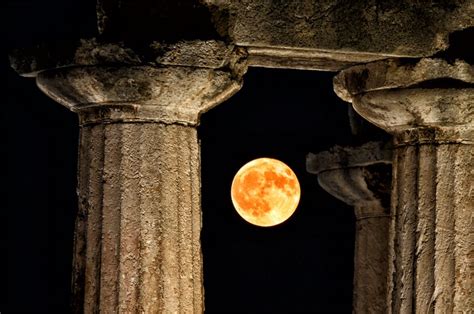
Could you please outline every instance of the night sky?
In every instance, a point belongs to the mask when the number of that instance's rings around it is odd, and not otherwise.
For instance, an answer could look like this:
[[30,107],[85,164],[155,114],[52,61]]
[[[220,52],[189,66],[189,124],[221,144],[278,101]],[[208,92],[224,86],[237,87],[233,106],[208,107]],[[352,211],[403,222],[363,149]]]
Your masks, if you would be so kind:
[[[334,73],[252,68],[246,74],[242,90],[229,100],[203,115],[199,129],[202,158],[202,183],[204,279],[206,312],[286,312],[351,313],[354,236],[354,217],[352,208],[333,198],[319,187],[315,177],[305,172],[306,153],[326,150],[335,144],[348,145],[354,142],[349,126],[346,104],[337,98],[332,89]],[[76,115],[48,98],[37,89],[33,80],[19,77],[8,65],[6,50],[16,47],[26,46],[44,39],[66,39],[81,36],[95,36],[95,1],[58,1],[10,0],[2,3],[3,41],[1,65],[3,108],[1,116],[2,133],[7,137],[6,145],[2,145],[2,156],[7,158],[2,184],[6,186],[7,208],[1,208],[2,222],[7,222],[2,239],[2,256],[6,255],[8,263],[0,279],[7,293],[2,294],[0,311],[45,312],[68,312],[74,216],[77,210],[76,181],[78,126]],[[302,197],[298,209],[287,222],[272,228],[262,228],[251,225],[240,218],[233,208],[230,197],[230,186],[234,175],[243,164],[257,157],[271,157],[283,161],[293,169],[301,183]]]

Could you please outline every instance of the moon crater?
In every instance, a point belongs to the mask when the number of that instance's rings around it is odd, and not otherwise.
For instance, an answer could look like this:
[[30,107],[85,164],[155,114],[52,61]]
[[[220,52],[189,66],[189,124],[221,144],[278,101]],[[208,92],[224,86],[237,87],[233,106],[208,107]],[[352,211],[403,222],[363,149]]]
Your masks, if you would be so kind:
[[260,226],[273,226],[281,223],[288,219],[294,212],[298,205],[300,197],[300,186],[296,176],[292,170],[285,164],[279,160],[268,158],[258,158],[246,164],[237,172],[232,183],[231,192],[231,196],[234,207],[241,217],[250,223]]

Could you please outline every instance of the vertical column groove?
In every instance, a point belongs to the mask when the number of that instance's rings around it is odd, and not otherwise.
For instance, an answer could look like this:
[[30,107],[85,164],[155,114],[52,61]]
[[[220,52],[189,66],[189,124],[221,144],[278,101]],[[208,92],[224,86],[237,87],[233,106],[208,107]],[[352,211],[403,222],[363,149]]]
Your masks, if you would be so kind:
[[441,162],[437,163],[438,172],[436,176],[435,204],[436,210],[435,235],[435,254],[434,281],[435,289],[433,293],[433,308],[435,313],[445,313],[453,311],[454,269],[454,262],[453,258],[454,248],[454,218],[453,214],[455,209],[453,189],[455,188],[452,164],[445,161],[453,161],[456,157],[457,145],[438,145],[436,153],[438,158]]
[[102,242],[101,239],[102,230],[103,186],[103,173],[105,149],[104,125],[98,125],[91,128],[84,136],[89,136],[83,140],[88,144],[83,148],[90,151],[89,155],[90,159],[83,164],[90,166],[89,172],[90,174],[87,181],[88,191],[87,189],[85,197],[87,204],[87,224],[86,239],[87,237],[85,276],[86,280],[85,287],[85,295],[84,312],[89,313],[99,313],[100,292],[101,290],[100,283]]
[[417,195],[416,191],[417,183],[417,165],[418,151],[417,147],[408,146],[397,150],[398,165],[397,174],[398,195],[399,195],[396,213],[395,224],[395,231],[397,235],[395,246],[395,252],[396,256],[395,263],[395,269],[397,288],[394,296],[395,308],[399,308],[401,313],[412,313],[414,309],[413,301],[414,279],[414,273],[415,260],[413,254],[415,250],[415,231],[417,211]]
[[200,256],[200,238],[201,218],[200,203],[199,150],[196,130],[191,127],[153,123],[122,123],[89,126],[82,129],[81,138],[79,180],[79,197],[84,218],[78,219],[76,233],[74,287],[80,286],[81,274],[84,273],[85,287],[82,298],[80,289],[76,289],[77,305],[84,298],[84,312],[91,313],[125,313],[203,312],[202,287],[202,268]]
[[454,239],[456,244],[454,248],[454,255],[455,259],[454,270],[455,275],[454,280],[454,313],[473,311],[474,307],[474,300],[473,296],[474,286],[474,212],[474,149],[474,145],[459,145],[454,167],[454,190],[453,188],[455,209],[454,214]]
[[139,137],[139,132],[129,124],[122,124],[123,129],[122,136],[124,145],[121,148],[121,163],[120,172],[122,173],[121,196],[121,201],[123,208],[128,210],[122,210],[120,217],[120,228],[121,232],[119,254],[120,259],[118,277],[119,288],[118,297],[119,311],[125,313],[138,312],[138,295],[140,264],[139,266],[140,256],[139,244],[140,236],[140,215],[139,211],[140,199],[140,195],[134,192],[137,187],[139,190],[140,176],[138,155],[139,157],[139,144],[131,145]]
[[387,276],[388,288],[386,301],[388,312],[393,314],[397,304],[398,286],[396,285],[397,279],[397,272],[396,261],[398,245],[399,245],[396,230],[398,219],[399,197],[398,199],[399,191],[399,180],[400,174],[399,170],[400,168],[399,163],[400,155],[396,149],[394,152],[392,164],[392,185],[391,183],[392,190],[390,202],[392,215],[389,227],[388,265]]
[[102,198],[103,199],[102,216],[102,241],[101,266],[106,265],[107,267],[101,267],[101,285],[100,312],[112,311],[116,313],[118,304],[117,282],[117,275],[119,272],[119,259],[120,227],[120,215],[122,210],[121,195],[121,185],[122,183],[120,169],[122,157],[121,148],[123,144],[122,137],[122,126],[119,124],[106,124],[104,132],[105,151],[104,158],[104,172],[103,176],[104,186]]
[[391,269],[388,274],[393,274],[393,279],[390,283],[391,295],[389,302],[393,313],[466,313],[474,308],[474,300],[472,300],[474,264],[473,233],[473,211],[474,206],[472,189],[473,175],[473,146],[464,144],[445,144],[419,143],[397,147],[396,155],[394,187],[392,201],[393,211],[395,215],[392,225],[391,248]]
[[72,290],[71,310],[75,313],[84,313],[85,276],[86,256],[87,239],[86,235],[87,227],[87,216],[88,210],[86,193],[88,195],[88,184],[86,184],[90,175],[90,166],[86,163],[90,160],[89,153],[89,149],[87,149],[84,139],[89,137],[88,134],[89,129],[85,130],[81,128],[79,136],[78,176],[78,185],[77,189],[78,203],[78,212],[76,217],[75,226],[73,253]]
[[417,297],[415,301],[415,309],[422,313],[430,313],[431,306],[430,302],[434,287],[434,269],[435,247],[434,238],[435,240],[435,222],[436,216],[435,203],[432,198],[435,193],[435,184],[437,171],[436,168],[436,147],[429,145],[423,145],[419,147],[418,164],[417,192],[418,198],[418,217],[416,227],[415,271],[415,294]]
[[384,210],[379,201],[373,204],[362,204],[356,206],[356,213],[361,212],[368,211],[371,205],[376,209],[371,210],[379,215],[377,216],[359,217],[358,219],[356,214],[356,231],[354,259],[354,292],[353,309],[354,313],[384,313],[386,309],[385,297],[387,293],[387,283],[382,279],[386,277],[387,269],[388,230],[390,222],[390,215],[383,214]]

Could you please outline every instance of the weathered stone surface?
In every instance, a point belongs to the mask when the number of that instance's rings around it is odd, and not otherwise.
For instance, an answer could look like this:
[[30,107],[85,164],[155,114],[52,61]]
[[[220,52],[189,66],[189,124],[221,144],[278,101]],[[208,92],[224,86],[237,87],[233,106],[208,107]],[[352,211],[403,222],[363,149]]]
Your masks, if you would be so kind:
[[374,214],[370,215],[357,214],[354,254],[354,272],[353,295],[353,313],[387,313],[386,298],[388,291],[387,279],[388,257],[389,234],[390,218],[388,213],[381,213],[379,205],[375,203],[371,209],[371,204],[367,204],[363,207],[365,211],[369,210]]
[[410,87],[413,88],[418,84],[425,82],[441,80],[450,80],[474,84],[474,67],[466,62],[461,60],[457,60],[452,63],[442,59],[437,59],[423,58],[418,60],[390,59],[352,67],[341,72],[334,79],[334,90],[338,96],[348,102],[352,102],[353,96],[373,91]]
[[269,47],[256,47],[248,46],[247,49],[249,56],[248,61],[250,66],[273,68],[285,68],[305,70],[336,71],[361,63],[365,63],[386,58],[385,56],[365,53],[348,53],[344,51],[325,51],[312,49]]
[[388,290],[387,281],[390,214],[390,207],[389,203],[391,180],[391,167],[392,153],[391,148],[379,142],[370,142],[360,147],[335,147],[329,151],[316,154],[308,154],[306,163],[308,172],[317,174],[320,186],[333,196],[354,207],[356,219],[356,237],[354,259],[354,276],[353,309],[354,313],[383,313],[387,312],[386,302]]
[[149,48],[155,53],[145,53],[146,57],[120,43],[101,43],[95,40],[83,40],[66,47],[64,51],[57,47],[51,51],[50,47],[37,48],[30,51],[19,51],[11,57],[13,67],[22,75],[36,77],[38,86],[50,97],[75,112],[80,112],[80,124],[116,122],[150,122],[179,123],[189,125],[197,125],[201,114],[234,94],[242,86],[242,77],[247,68],[246,55],[245,51],[216,41],[193,41],[168,44],[151,43]]
[[474,125],[474,66],[462,61],[457,61],[452,64],[440,59],[422,59],[416,62],[404,63],[400,61],[390,60],[380,61],[364,66],[356,66],[343,71],[334,78],[334,88],[337,94],[346,101],[352,102],[354,109],[362,116],[374,124],[390,133],[397,133],[410,128],[431,128],[430,137],[434,137],[439,142],[472,142]]
[[142,312],[146,313],[173,312],[199,313],[203,311],[202,266],[200,247],[201,214],[200,205],[200,172],[199,149],[196,129],[178,125],[166,125],[158,123],[115,123],[81,127],[79,174],[78,178],[79,214],[76,221],[76,233],[73,280],[74,308],[75,313],[135,313]]
[[[178,42],[174,44],[165,44],[157,42],[153,42],[150,46],[157,53],[156,61],[157,63],[167,65],[178,65],[187,66],[192,65],[197,67],[214,68],[220,68],[225,67],[228,62],[231,62],[234,46],[225,44],[224,42],[212,40],[206,41],[194,41]],[[240,54],[245,55],[244,49],[240,49]]]
[[392,136],[380,128],[377,127],[363,118],[354,110],[352,106],[347,106],[349,122],[352,135],[354,135],[354,143],[366,143],[370,141],[390,142]]
[[460,142],[473,143],[474,137],[474,84],[472,88],[451,89],[447,88],[421,89],[409,89],[378,91],[358,95],[353,98],[353,106],[357,112],[371,122],[391,133],[395,133],[410,128],[429,127],[433,130],[422,133],[429,137],[425,139],[419,137],[414,141],[431,143],[434,138],[438,143],[451,142]]
[[472,145],[455,144],[425,145],[401,145],[396,151],[394,161],[394,188],[391,209],[395,211],[392,226],[390,285],[391,289],[390,305],[395,312],[466,313],[474,308],[473,297],[474,286],[472,271],[474,265],[472,244],[474,240],[474,229],[473,220],[474,198],[472,192],[474,161],[474,150]]
[[361,146],[357,147],[350,147],[334,146],[330,151],[320,152],[316,154],[309,153],[306,160],[306,167],[308,172],[316,174],[327,170],[355,167],[362,167],[378,163],[391,164],[392,162],[392,152],[389,144],[380,142],[368,142]]
[[100,66],[94,67],[70,67],[40,72],[37,77],[37,83],[41,90],[56,101],[67,107],[71,110],[80,114],[80,124],[88,124],[114,122],[151,122],[178,123],[188,125],[197,125],[201,114],[218,104],[224,101],[240,89],[242,81],[235,78],[234,74],[230,72],[201,68],[181,67],[164,67],[136,66],[122,67]]
[[[395,1],[358,0],[354,1],[338,0],[313,1],[235,0],[97,0],[99,45],[88,38],[85,44],[78,41],[50,44],[43,54],[35,52],[35,62],[14,61],[19,72],[25,74],[46,68],[82,63],[75,61],[75,53],[81,46],[96,45],[97,56],[112,61],[118,59],[135,65],[138,57],[143,64],[161,59],[161,48],[156,51],[153,47],[162,47],[173,43],[196,41],[200,42],[223,41],[249,50],[249,62],[251,66],[332,71],[338,71],[353,65],[393,57],[424,57],[431,56],[450,48],[449,35],[465,31],[474,28],[474,5],[471,0],[415,1],[409,0]],[[50,58],[56,63],[44,66]],[[69,50],[68,58],[61,54]],[[112,43],[123,42],[118,47]],[[113,51],[116,56],[109,55]]]
[[[474,170],[474,93],[472,67],[462,62],[450,64],[437,60],[423,61],[424,66],[417,68],[416,64],[412,67],[402,65],[399,70],[389,61],[345,70],[335,78],[335,89],[344,97],[349,97],[354,107],[363,117],[394,135],[395,153],[393,167],[392,214],[390,248],[389,292],[388,307],[393,313],[467,313],[474,308],[474,279],[472,275],[474,264],[472,244],[474,240],[474,196],[473,192]],[[423,83],[423,76],[431,80]],[[447,80],[436,82],[438,78]]]
[[[218,19],[219,23],[227,25],[228,35],[236,45],[255,48],[256,56],[255,62],[262,65],[292,67],[296,62],[298,67],[311,68],[312,57],[308,55],[302,63],[297,56],[307,50],[325,55],[324,59],[335,60],[343,58],[361,63],[383,57],[417,57],[430,56],[448,47],[448,34],[474,26],[474,3],[469,0],[445,1],[389,1],[361,0],[353,1],[335,0],[315,1],[307,0],[301,1],[243,0],[204,0],[213,11],[220,10],[225,19]],[[283,58],[273,58],[283,50],[286,55],[287,65]],[[321,60],[316,56],[314,68],[321,68]],[[261,57],[267,54],[268,60]],[[334,60],[331,68],[335,69]],[[339,68],[345,67],[343,62]],[[288,56],[294,54],[295,58]]]
[[45,58],[41,64],[33,59],[16,59],[17,70],[25,75],[35,76],[39,88],[53,99],[78,114],[81,127],[79,155],[78,192],[80,207],[76,222],[73,274],[73,310],[78,313],[203,313],[202,264],[200,246],[201,214],[200,203],[200,155],[196,126],[202,113],[225,100],[240,89],[246,68],[245,56],[241,50],[216,42],[192,42],[152,46],[159,54],[152,57],[155,63],[146,62],[132,50],[120,44],[99,44],[90,40],[67,52],[63,59]]
[[131,66],[136,65],[159,66],[165,65],[186,66],[215,69],[228,69],[240,77],[244,74],[247,64],[246,60],[247,54],[245,49],[232,46],[219,41],[212,40],[202,41],[197,40],[183,41],[178,41],[174,43],[168,43],[153,41],[142,42],[139,47],[121,42],[112,42],[102,41],[95,38],[49,44],[44,44],[26,49],[21,49],[13,51],[10,56],[11,66],[20,74],[24,76],[33,77],[42,71],[71,66],[114,66],[121,65]]

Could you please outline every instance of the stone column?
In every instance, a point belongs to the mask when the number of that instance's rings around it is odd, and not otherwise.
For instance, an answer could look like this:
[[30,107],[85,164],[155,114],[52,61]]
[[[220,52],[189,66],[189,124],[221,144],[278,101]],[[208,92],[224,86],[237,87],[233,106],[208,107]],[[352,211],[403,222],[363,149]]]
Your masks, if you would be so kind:
[[[238,51],[214,42],[191,42],[169,47],[160,58],[160,65],[82,65],[43,70],[36,74],[37,84],[43,92],[79,115],[80,133],[78,185],[79,211],[76,223],[73,274],[73,310],[78,313],[183,313],[200,313],[204,311],[203,304],[202,263],[200,244],[201,217],[200,198],[200,151],[196,127],[203,112],[224,101],[240,89],[244,66],[237,67]],[[94,48],[93,54],[115,53],[108,45]]]
[[369,121],[394,135],[393,182],[391,205],[393,214],[390,235],[390,258],[388,307],[391,313],[468,313],[474,309],[474,218],[474,195],[473,191],[474,173],[474,68],[463,61],[448,62],[438,59],[423,59],[412,61],[386,60],[343,70],[335,79],[335,90],[341,98],[351,102],[358,113]]
[[379,142],[370,142],[359,147],[341,147],[337,146],[328,151],[315,154],[309,154],[307,158],[307,171],[316,174],[321,187],[335,197],[349,205],[354,206],[356,221],[354,264],[353,313],[386,313],[387,282],[386,277],[388,265],[388,236],[390,217],[389,201],[390,197],[391,159],[391,149]]

